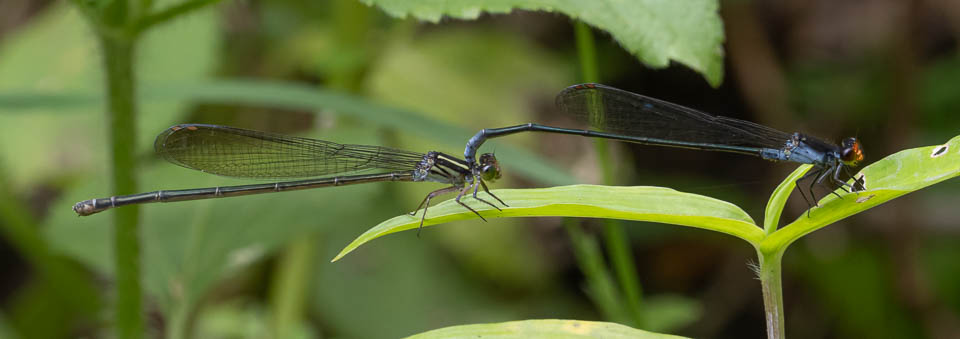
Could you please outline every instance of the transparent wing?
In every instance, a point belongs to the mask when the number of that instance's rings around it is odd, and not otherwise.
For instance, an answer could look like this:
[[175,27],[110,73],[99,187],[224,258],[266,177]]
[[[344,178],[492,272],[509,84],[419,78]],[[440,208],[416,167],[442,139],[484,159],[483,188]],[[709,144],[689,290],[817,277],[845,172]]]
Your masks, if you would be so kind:
[[157,136],[154,151],[169,162],[188,168],[224,176],[248,178],[271,179],[315,177],[339,174],[357,174],[379,170],[385,172],[414,170],[424,154],[376,146],[358,145],[345,145],[327,141],[296,137],[215,125],[191,124],[181,124],[170,128]]
[[568,87],[557,96],[556,103],[560,109],[599,130],[631,136],[723,145],[780,149],[792,135],[748,121],[711,115],[683,106],[598,84],[582,84]]

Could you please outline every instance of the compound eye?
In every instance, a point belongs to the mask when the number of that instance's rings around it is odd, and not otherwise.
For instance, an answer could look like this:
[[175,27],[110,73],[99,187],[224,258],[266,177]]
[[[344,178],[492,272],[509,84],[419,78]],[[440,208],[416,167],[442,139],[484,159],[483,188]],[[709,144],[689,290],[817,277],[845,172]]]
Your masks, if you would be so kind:
[[841,146],[846,149],[851,148],[860,143],[858,141],[856,138],[850,137],[842,140]]
[[481,179],[485,181],[492,182],[500,178],[501,176],[501,171],[499,165],[495,156],[491,153],[483,153],[479,158]]
[[841,155],[841,161],[845,164],[851,166],[857,166],[858,163],[863,160],[864,156],[859,142],[854,138],[849,138],[843,141],[843,149]]
[[500,178],[501,174],[499,168],[494,165],[486,165],[481,168],[482,177],[484,181],[492,182]]

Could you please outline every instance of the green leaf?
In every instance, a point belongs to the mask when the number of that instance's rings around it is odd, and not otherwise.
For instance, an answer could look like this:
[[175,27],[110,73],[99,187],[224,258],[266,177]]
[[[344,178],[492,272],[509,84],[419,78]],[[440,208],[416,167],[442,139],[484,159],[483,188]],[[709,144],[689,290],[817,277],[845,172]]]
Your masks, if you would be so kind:
[[[602,186],[596,185],[572,185],[538,189],[516,189],[494,190],[494,194],[504,200],[510,207],[503,207],[501,211],[468,197],[461,200],[487,218],[559,216],[568,217],[612,218],[628,220],[650,221],[708,229],[738,237],[755,244],[763,237],[763,233],[755,224],[748,214],[733,204],[705,196],[680,192],[667,188],[639,186],[635,187]],[[387,234],[417,228],[420,223],[420,214],[413,216],[407,214],[398,216],[383,222],[361,235],[332,260],[338,260],[359,246],[371,240]],[[424,227],[452,221],[476,218],[474,214],[451,200],[430,207]],[[493,200],[488,195],[482,199]]]
[[802,236],[852,215],[866,210],[903,195],[960,175],[960,135],[942,145],[923,147],[905,150],[886,157],[864,168],[856,177],[862,176],[867,190],[861,192],[842,194],[842,199],[832,194],[820,199],[819,206],[810,211],[810,215],[803,214],[790,224],[773,233],[761,243],[760,250],[765,253],[771,253],[779,248],[783,248]]
[[487,324],[478,324],[454,326],[434,330],[407,337],[420,339],[433,338],[684,338],[678,336],[649,332],[614,323],[572,320],[540,319]]
[[510,13],[513,9],[557,12],[585,22],[590,25],[610,33],[612,37],[647,65],[656,68],[667,67],[671,60],[678,61],[701,73],[711,85],[716,86],[721,82],[723,74],[722,60],[724,35],[717,0],[696,0],[674,1],[644,0],[625,1],[607,0],[489,0],[485,1],[469,0],[360,0],[365,3],[379,7],[391,15],[400,18],[410,16],[435,23],[445,16],[463,19],[475,19],[482,13]]

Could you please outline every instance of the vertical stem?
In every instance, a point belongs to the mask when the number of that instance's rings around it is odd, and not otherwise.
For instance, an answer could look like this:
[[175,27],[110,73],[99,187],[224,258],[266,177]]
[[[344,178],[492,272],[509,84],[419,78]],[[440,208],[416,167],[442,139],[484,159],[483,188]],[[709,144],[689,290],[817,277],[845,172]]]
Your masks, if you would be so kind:
[[[137,192],[135,176],[135,159],[134,155],[136,136],[134,93],[134,37],[122,34],[101,36],[104,63],[106,72],[109,123],[113,170],[112,183],[115,195],[133,194]],[[141,338],[144,330],[142,308],[140,278],[140,256],[138,224],[139,206],[133,205],[113,211],[114,225],[114,255],[116,274],[116,301],[115,314],[117,338]]]
[[[644,327],[641,306],[642,293],[636,271],[631,249],[621,222],[611,219],[603,219],[604,229],[604,238],[613,269],[626,299],[626,307],[632,318],[632,322],[635,327]],[[595,82],[599,80],[599,74],[594,37],[590,27],[578,20],[575,24],[575,34],[582,80],[586,82]],[[606,140],[596,138],[594,145],[602,172],[602,180],[605,185],[615,184],[613,170]]]
[[595,42],[591,28],[581,21],[577,21],[574,28],[579,62],[581,69],[581,80],[588,82],[596,82],[599,78],[598,63],[597,65]]
[[782,277],[782,267],[781,262],[783,253],[782,249],[778,248],[772,253],[763,253],[758,250],[759,266],[759,277],[761,282],[765,312],[765,319],[767,327],[767,338],[774,339],[784,338],[784,319],[781,275]]
[[335,15],[333,16],[335,25],[337,31],[335,36],[337,49],[347,55],[352,55],[355,61],[330,75],[329,86],[356,93],[361,90],[366,70],[371,60],[372,51],[366,47],[370,45],[371,33],[372,11],[366,4],[353,0],[337,0],[330,3],[330,8]]
[[645,327],[641,306],[642,292],[631,251],[622,223],[611,219],[606,219],[604,225],[604,237],[607,247],[607,252],[611,262],[614,271],[624,295],[627,309],[632,317],[633,323],[636,327]]
[[280,257],[271,288],[271,303],[272,309],[274,338],[288,338],[294,335],[296,330],[303,320],[309,293],[311,277],[314,273],[314,260],[316,256],[318,236],[312,235],[295,240],[286,246]]
[[166,327],[164,330],[167,333],[165,338],[174,339],[178,339],[189,338],[188,331],[190,312],[187,310],[189,307],[186,302],[181,301],[174,304],[168,315]]

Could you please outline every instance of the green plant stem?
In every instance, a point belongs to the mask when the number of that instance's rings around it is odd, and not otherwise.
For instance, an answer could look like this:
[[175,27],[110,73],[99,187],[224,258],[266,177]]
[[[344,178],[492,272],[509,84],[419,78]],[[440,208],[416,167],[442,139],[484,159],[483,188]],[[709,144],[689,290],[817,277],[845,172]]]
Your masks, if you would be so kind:
[[604,237],[607,247],[607,252],[617,278],[626,300],[626,306],[632,317],[634,327],[646,327],[643,321],[641,305],[642,292],[631,251],[622,222],[611,219],[606,219],[604,223]]
[[777,249],[776,251],[765,253],[758,250],[759,266],[759,277],[761,282],[764,304],[767,333],[767,338],[774,339],[784,338],[784,319],[781,276],[782,278],[782,261],[783,249]]
[[581,73],[581,80],[588,82],[595,82],[599,80],[599,75],[594,36],[589,26],[581,21],[577,21],[574,25],[576,43]]
[[167,334],[166,338],[173,339],[178,339],[189,338],[188,332],[189,320],[192,312],[188,311],[189,306],[187,302],[177,302],[169,312],[169,316],[165,330]]
[[314,273],[314,266],[317,248],[318,237],[314,235],[301,238],[286,246],[279,260],[276,274],[271,287],[271,300],[273,311],[273,329],[275,338],[288,338],[294,335],[303,320],[303,316],[308,298],[311,277]]
[[[135,177],[135,164],[136,132],[134,94],[134,37],[123,35],[104,35],[100,38],[106,75],[109,124],[113,171],[112,180],[113,190],[116,195],[132,194],[138,192]],[[133,205],[113,211],[114,227],[114,255],[116,274],[116,302],[115,311],[117,338],[141,338],[143,333],[142,299],[140,280],[140,254],[138,220],[140,207]]]
[[335,37],[337,49],[347,55],[354,55],[355,61],[338,69],[330,74],[328,86],[356,94],[361,91],[366,70],[372,60],[370,55],[375,53],[375,45],[370,44],[373,16],[373,12],[369,6],[355,0],[336,0],[329,3],[330,8],[334,15],[334,22],[337,32]]
[[[636,327],[643,327],[641,304],[642,293],[636,271],[631,249],[621,222],[613,219],[604,219],[604,238],[608,255],[613,269],[626,299],[626,306],[634,321],[630,323]],[[578,20],[575,24],[575,35],[582,80],[586,82],[598,82],[599,74],[594,37],[590,27]],[[606,140],[598,139],[593,141],[600,168],[601,167],[603,184],[608,185],[615,184],[613,169]]]

